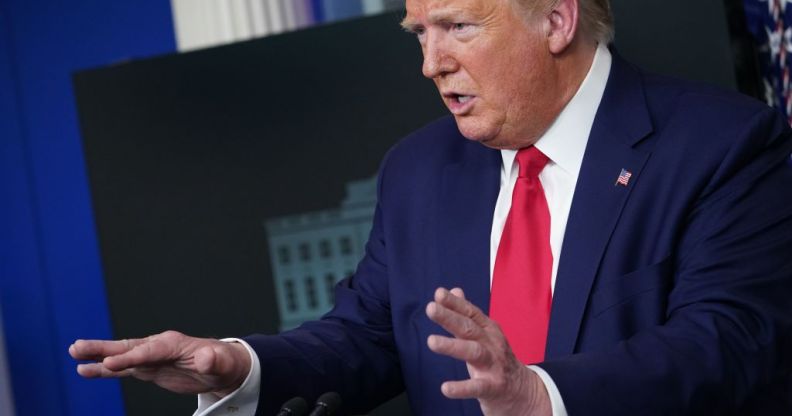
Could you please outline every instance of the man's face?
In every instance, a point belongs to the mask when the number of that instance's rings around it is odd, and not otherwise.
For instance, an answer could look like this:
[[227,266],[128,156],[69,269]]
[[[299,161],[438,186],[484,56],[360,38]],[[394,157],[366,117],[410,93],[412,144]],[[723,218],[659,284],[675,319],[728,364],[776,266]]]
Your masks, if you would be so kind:
[[529,15],[512,6],[510,0],[406,0],[407,14],[402,26],[417,34],[424,55],[423,74],[434,81],[446,105],[454,116],[461,132],[467,138],[494,148],[518,148],[533,144],[549,126],[563,105],[557,102],[559,78],[547,45],[545,16],[540,13]]

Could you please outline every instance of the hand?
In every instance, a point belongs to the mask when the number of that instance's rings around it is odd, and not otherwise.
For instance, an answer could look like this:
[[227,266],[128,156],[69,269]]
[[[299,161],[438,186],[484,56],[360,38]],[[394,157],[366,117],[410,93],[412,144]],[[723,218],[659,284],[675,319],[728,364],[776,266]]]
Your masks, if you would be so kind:
[[168,331],[146,338],[115,341],[87,340],[78,340],[69,347],[69,353],[74,359],[96,361],[95,363],[81,364],[77,365],[77,372],[85,378],[106,378],[131,376],[144,381],[150,381],[173,392],[188,394],[195,394],[212,392],[222,397],[236,390],[246,378],[251,368],[251,358],[244,346],[238,343],[227,343],[216,340],[190,337],[175,331]]
[[519,362],[512,352],[503,333],[497,324],[491,320],[478,308],[466,300],[463,291],[458,288],[450,290],[440,288],[435,291],[435,299],[427,305],[426,313],[430,319],[452,334],[454,338],[438,335],[428,336],[428,346],[433,352],[466,361],[470,379],[461,381],[446,381],[440,388],[446,397],[456,399],[477,398],[485,415],[550,415],[552,411],[548,394],[539,376]]

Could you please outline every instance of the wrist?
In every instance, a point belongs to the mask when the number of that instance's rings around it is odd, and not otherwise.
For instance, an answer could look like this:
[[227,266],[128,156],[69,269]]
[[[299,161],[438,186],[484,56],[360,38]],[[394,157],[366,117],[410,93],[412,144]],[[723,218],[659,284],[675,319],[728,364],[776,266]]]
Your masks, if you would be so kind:
[[552,416],[552,406],[548,391],[544,383],[537,373],[529,368],[525,367],[525,371],[529,381],[526,383],[529,390],[527,393],[530,398],[529,402],[530,404],[530,413],[526,413],[529,414],[539,416]]
[[227,345],[232,359],[234,371],[232,373],[229,384],[224,388],[212,393],[219,398],[222,398],[236,391],[244,382],[247,378],[250,372],[252,364],[250,354],[244,346],[238,342],[228,342]]

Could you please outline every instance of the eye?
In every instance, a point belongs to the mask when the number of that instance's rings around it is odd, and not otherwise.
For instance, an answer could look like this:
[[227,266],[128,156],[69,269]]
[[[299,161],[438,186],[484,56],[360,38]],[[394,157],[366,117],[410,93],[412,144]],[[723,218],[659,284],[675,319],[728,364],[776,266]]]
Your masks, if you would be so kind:
[[455,31],[463,31],[468,28],[469,28],[470,25],[467,23],[453,23],[452,25],[452,29]]
[[419,40],[423,37],[426,31],[425,28],[421,27],[415,27],[410,30]]

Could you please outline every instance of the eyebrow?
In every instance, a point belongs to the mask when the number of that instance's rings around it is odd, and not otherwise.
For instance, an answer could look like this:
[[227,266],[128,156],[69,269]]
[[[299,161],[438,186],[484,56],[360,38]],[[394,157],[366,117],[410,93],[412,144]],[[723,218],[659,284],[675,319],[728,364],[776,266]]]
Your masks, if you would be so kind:
[[402,29],[408,32],[415,32],[415,29],[420,25],[409,17],[406,17],[401,21],[400,25]]
[[[432,24],[437,24],[450,23],[460,19],[465,20],[471,20],[472,18],[468,10],[457,8],[449,8],[429,12],[428,21]],[[423,25],[417,22],[409,16],[406,16],[400,24],[405,31],[414,32],[416,28],[417,28]]]

